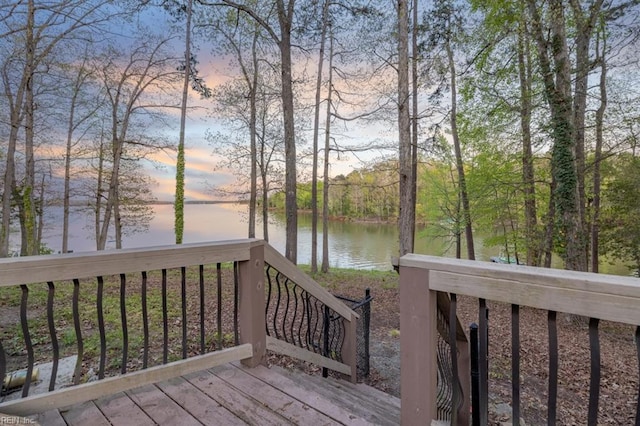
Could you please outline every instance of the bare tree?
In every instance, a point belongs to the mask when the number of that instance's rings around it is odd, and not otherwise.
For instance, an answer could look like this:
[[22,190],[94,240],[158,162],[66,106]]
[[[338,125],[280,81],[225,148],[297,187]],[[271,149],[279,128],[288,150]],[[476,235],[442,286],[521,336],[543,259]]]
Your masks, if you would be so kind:
[[280,53],[281,69],[282,102],[284,126],[284,139],[286,164],[285,175],[285,186],[286,200],[285,204],[286,230],[286,240],[285,255],[292,263],[297,263],[297,166],[294,109],[294,102],[292,72],[292,57],[291,53],[292,47],[291,37],[294,12],[295,0],[274,0],[273,4],[277,14],[278,26],[274,27],[266,17],[262,16],[248,4],[243,4],[228,0],[222,0],[222,3],[204,3],[214,5],[226,5],[248,14],[260,25],[264,28],[279,48]]
[[[166,38],[155,40],[151,37],[133,48],[125,55],[113,48],[109,52],[97,66],[97,72],[102,83],[104,92],[109,105],[111,166],[109,183],[97,242],[97,249],[102,251],[105,247],[110,225],[113,218],[115,227],[116,248],[121,248],[122,240],[122,230],[120,216],[120,189],[121,163],[128,150],[134,148],[139,151],[135,154],[140,158],[150,151],[162,148],[155,141],[138,133],[134,139],[131,129],[136,118],[151,114],[155,114],[168,107],[176,108],[169,99],[155,99],[144,95],[152,91],[163,93],[175,85],[180,76],[175,69],[176,58],[166,54],[165,48],[170,39]],[[116,58],[127,57],[122,63]]]
[[[40,248],[37,239],[38,232],[36,220],[35,175],[34,129],[36,104],[37,76],[42,67],[47,67],[46,61],[63,41],[69,40],[82,30],[93,28],[109,19],[109,15],[101,13],[103,2],[88,3],[81,0],[64,0],[42,3],[29,0],[10,5],[9,13],[0,22],[3,26],[1,32],[5,35],[12,35],[9,39],[15,42],[11,49],[13,53],[10,57],[5,58],[2,71],[5,96],[8,102],[10,113],[10,129],[5,160],[4,189],[2,196],[2,228],[0,232],[0,256],[6,256],[8,252],[12,200],[18,205],[20,212],[21,228],[25,234],[23,239],[26,243],[21,250],[24,254],[36,254]],[[16,154],[18,149],[19,131],[24,128],[24,178],[20,184],[16,185]]]

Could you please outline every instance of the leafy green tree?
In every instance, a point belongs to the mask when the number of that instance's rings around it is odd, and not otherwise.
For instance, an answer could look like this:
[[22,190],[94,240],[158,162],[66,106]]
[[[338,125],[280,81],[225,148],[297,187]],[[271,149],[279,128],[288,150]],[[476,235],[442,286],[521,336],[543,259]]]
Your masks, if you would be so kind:
[[630,267],[640,271],[640,172],[640,157],[622,153],[615,161],[612,167],[611,175],[605,184],[606,189],[603,193],[600,227],[601,233],[601,240],[603,252],[613,258],[628,262]]

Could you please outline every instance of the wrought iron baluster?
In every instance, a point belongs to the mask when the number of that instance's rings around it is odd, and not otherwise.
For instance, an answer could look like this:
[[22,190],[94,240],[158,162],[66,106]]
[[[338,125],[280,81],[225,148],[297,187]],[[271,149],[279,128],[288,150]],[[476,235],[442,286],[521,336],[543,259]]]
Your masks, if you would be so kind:
[[[48,282],[47,314],[50,337],[51,337],[53,357],[52,364],[51,376],[48,390],[52,392],[55,388],[59,359],[59,348],[54,319],[53,308],[55,289],[54,282]],[[6,377],[0,370],[0,378]]]
[[549,311],[548,316],[549,353],[549,384],[548,407],[548,414],[547,416],[549,425],[556,425],[557,399],[558,371],[558,349],[556,311]]
[[480,383],[480,410],[481,424],[487,424],[488,420],[488,352],[488,311],[487,304],[485,299],[479,299],[479,361]]
[[148,366],[149,350],[149,330],[148,317],[147,294],[147,272],[143,271],[141,275],[142,276],[141,289],[142,314],[143,326],[143,369],[146,369]]
[[27,355],[28,365],[26,375],[25,383],[23,384],[22,395],[23,398],[28,396],[34,364],[34,351],[32,343],[28,324],[27,311],[28,295],[29,291],[27,285],[20,285],[22,294],[21,297],[20,316],[23,335],[27,351]]
[[472,426],[480,426],[480,400],[479,396],[480,390],[480,383],[478,359],[478,326],[476,323],[472,323],[470,327],[470,345],[471,367],[472,403]]
[[598,331],[599,319],[595,318],[590,318],[589,325],[589,330],[590,352],[591,356],[590,365],[590,394],[589,399],[588,422],[589,426],[597,425],[598,415],[598,410],[600,386],[600,348]]
[[638,361],[638,373],[639,377],[638,384],[638,394],[636,404],[636,410],[635,425],[640,426],[640,326],[636,326],[635,335],[635,339],[636,349]]
[[77,344],[77,358],[74,373],[73,381],[74,385],[79,384],[83,360],[83,343],[82,332],[79,313],[79,295],[80,285],[78,279],[73,279],[74,289],[72,299],[72,307],[75,333]]
[[217,263],[216,267],[217,287],[217,330],[218,350],[222,349],[223,344],[222,327],[222,282],[221,267],[221,263]]
[[513,426],[519,426],[520,414],[520,345],[519,322],[519,317],[520,309],[519,305],[513,304],[511,305],[512,315],[512,366],[512,422]]
[[126,304],[126,275],[121,273],[120,278],[120,311],[122,331],[122,357],[121,374],[125,374],[127,369],[128,353],[128,329],[127,325]]
[[[296,345],[294,328],[296,323],[298,320],[298,296],[296,290],[298,289],[298,285],[294,283],[292,290],[294,301],[294,308],[293,317],[291,321],[290,328],[290,333],[292,342],[291,343],[295,345]],[[300,342],[297,344],[300,345]]]
[[283,340],[288,343],[290,343],[286,331],[287,320],[290,303],[289,284],[289,280],[290,279],[286,278],[284,283],[284,287],[286,294],[286,304],[284,309],[284,313],[281,324],[282,334]]
[[238,334],[239,329],[238,325],[239,289],[239,280],[238,263],[236,260],[233,265],[234,273],[234,322],[233,326],[234,330],[234,343],[236,346],[239,345],[239,332]]
[[267,293],[265,311],[265,321],[266,335],[271,336],[269,328],[268,317],[271,299],[272,286],[271,273],[271,266],[267,264],[266,272],[267,284]]
[[186,283],[186,267],[182,266],[180,269],[181,275],[181,303],[182,325],[182,359],[187,359],[187,306]]
[[205,297],[204,274],[204,265],[199,265],[199,284],[200,306],[200,353],[203,354],[205,353]]
[[[4,378],[6,374],[7,366],[6,361],[7,363],[6,354],[4,348],[2,344],[2,340],[0,338],[0,378]],[[0,397],[3,396],[2,387],[2,385],[0,385]]]
[[457,328],[456,330],[457,318],[457,296],[454,292],[450,294],[449,312],[448,325],[451,366],[452,387],[451,414],[451,424],[457,424],[457,410],[462,401],[461,402],[458,368]]
[[98,276],[97,279],[98,286],[97,287],[97,297],[96,304],[100,341],[100,356],[98,378],[103,379],[105,375],[106,357],[106,338],[104,318],[103,305],[104,280],[102,276]]
[[275,278],[276,283],[277,287],[277,297],[274,311],[272,321],[273,327],[273,331],[276,339],[280,338],[278,331],[278,327],[277,322],[280,305],[281,297],[281,291],[280,274],[281,273],[277,272]]
[[168,343],[169,339],[168,334],[168,318],[167,295],[167,270],[163,268],[161,272],[162,276],[161,281],[162,303],[162,311],[163,333],[163,364],[168,364]]
[[[325,304],[323,311],[323,350],[322,352],[323,356],[328,357],[329,355],[329,334],[330,318],[329,309]],[[325,367],[323,367],[322,372],[322,377],[328,377],[328,369]]]

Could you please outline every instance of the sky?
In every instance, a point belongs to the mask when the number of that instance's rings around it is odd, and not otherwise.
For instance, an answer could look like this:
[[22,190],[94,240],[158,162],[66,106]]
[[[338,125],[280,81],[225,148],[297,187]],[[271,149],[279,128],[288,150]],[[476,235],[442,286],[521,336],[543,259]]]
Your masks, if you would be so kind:
[[[213,101],[200,99],[198,94],[190,91],[188,104],[190,108],[186,124],[185,153],[186,164],[185,169],[185,200],[205,200],[220,199],[221,195],[212,190],[216,187],[222,187],[234,184],[235,178],[228,169],[223,168],[220,156],[214,152],[215,148],[206,140],[206,133],[228,133],[216,118],[211,117],[210,109]],[[154,164],[146,163],[145,167],[151,176],[158,184],[153,193],[159,201],[169,201],[174,200],[176,167],[176,152],[160,152],[153,156]],[[213,88],[231,79],[234,71],[229,67],[230,59],[213,55],[211,46],[203,42],[195,42],[200,46],[196,53],[199,62],[198,67],[199,75],[204,78],[208,87]],[[394,130],[377,125],[358,126],[351,122],[348,129],[337,126],[335,137],[339,138],[343,144],[354,145],[382,138],[396,138]],[[371,153],[341,154],[339,159],[333,154],[331,161],[330,175],[347,174],[363,164],[359,160],[368,161],[381,155],[380,151]],[[179,110],[172,110],[172,129],[165,134],[178,145]],[[161,12],[156,11],[140,18],[146,21],[152,21],[157,28],[158,22],[167,17]],[[182,41],[176,41],[176,51],[183,51]],[[293,64],[302,72],[302,64]],[[310,145],[311,135],[304,135]],[[298,146],[298,153],[302,152],[305,148]],[[306,64],[315,68],[316,64]],[[321,137],[320,146],[324,143]],[[309,117],[310,124],[313,117]]]

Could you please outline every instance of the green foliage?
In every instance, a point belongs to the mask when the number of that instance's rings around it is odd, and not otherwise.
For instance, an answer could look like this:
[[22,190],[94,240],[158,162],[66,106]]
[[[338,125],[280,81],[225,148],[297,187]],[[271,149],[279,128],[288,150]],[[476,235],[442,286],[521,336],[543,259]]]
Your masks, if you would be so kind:
[[185,177],[184,179],[185,171],[185,159],[184,144],[181,143],[178,148],[178,153],[176,165],[176,184],[174,208],[174,224],[175,240],[176,244],[182,244],[184,229],[184,195]]
[[601,219],[601,239],[603,252],[614,258],[628,262],[631,268],[640,269],[640,172],[640,157],[624,154],[615,160],[609,175],[606,180],[606,188],[604,192]]

